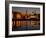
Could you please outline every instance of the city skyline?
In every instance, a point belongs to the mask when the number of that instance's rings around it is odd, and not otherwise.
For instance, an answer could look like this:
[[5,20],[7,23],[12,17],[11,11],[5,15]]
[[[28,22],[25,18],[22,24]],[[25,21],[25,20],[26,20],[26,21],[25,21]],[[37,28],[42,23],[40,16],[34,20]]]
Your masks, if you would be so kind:
[[12,28],[13,32],[14,30],[18,31],[19,30],[39,30],[40,28],[40,9],[38,8],[31,8],[19,7],[13,7],[12,12],[13,17],[12,20],[13,24],[12,22],[13,26]]

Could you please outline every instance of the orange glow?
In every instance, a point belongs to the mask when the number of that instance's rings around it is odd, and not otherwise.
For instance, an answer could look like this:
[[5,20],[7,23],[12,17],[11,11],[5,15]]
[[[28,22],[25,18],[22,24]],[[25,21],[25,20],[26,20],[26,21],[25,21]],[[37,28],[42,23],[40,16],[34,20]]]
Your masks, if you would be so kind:
[[22,17],[20,16],[22,15],[18,14],[16,15],[17,19],[20,19]]
[[[15,21],[15,19],[13,18],[14,19],[14,22],[13,25],[15,25],[16,26],[19,27],[19,26],[24,26],[24,25],[32,25],[32,26],[38,25],[38,23],[37,22],[39,22],[40,23],[40,20],[38,20],[38,15],[40,16],[40,14],[36,14],[36,15],[34,15],[35,13],[31,13],[31,14],[21,14],[20,12],[18,13],[19,12],[15,13],[15,16],[13,15],[16,19],[21,19],[22,18],[23,19],[24,18],[24,19],[31,19],[31,21]],[[38,21],[35,20],[35,21],[33,21],[34,19],[37,19]],[[31,18],[33,18],[33,20]]]

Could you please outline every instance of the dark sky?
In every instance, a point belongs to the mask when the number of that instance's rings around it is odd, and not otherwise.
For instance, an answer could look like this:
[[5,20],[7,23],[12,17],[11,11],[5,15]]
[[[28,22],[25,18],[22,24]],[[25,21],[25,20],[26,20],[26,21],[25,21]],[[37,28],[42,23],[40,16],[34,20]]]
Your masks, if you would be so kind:
[[22,13],[26,13],[26,9],[27,11],[27,13],[33,13],[31,12],[36,11],[36,13],[40,13],[40,8],[35,8],[23,7],[12,7],[13,12],[14,11],[18,11]]

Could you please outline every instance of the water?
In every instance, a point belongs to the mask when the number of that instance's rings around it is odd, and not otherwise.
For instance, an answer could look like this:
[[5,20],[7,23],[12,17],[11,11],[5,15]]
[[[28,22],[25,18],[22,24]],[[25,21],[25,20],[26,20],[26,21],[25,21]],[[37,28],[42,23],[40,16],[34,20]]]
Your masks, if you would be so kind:
[[40,27],[36,26],[38,27],[26,26],[27,25],[19,27],[18,27],[11,29],[14,31],[18,31],[29,30],[40,30]]

